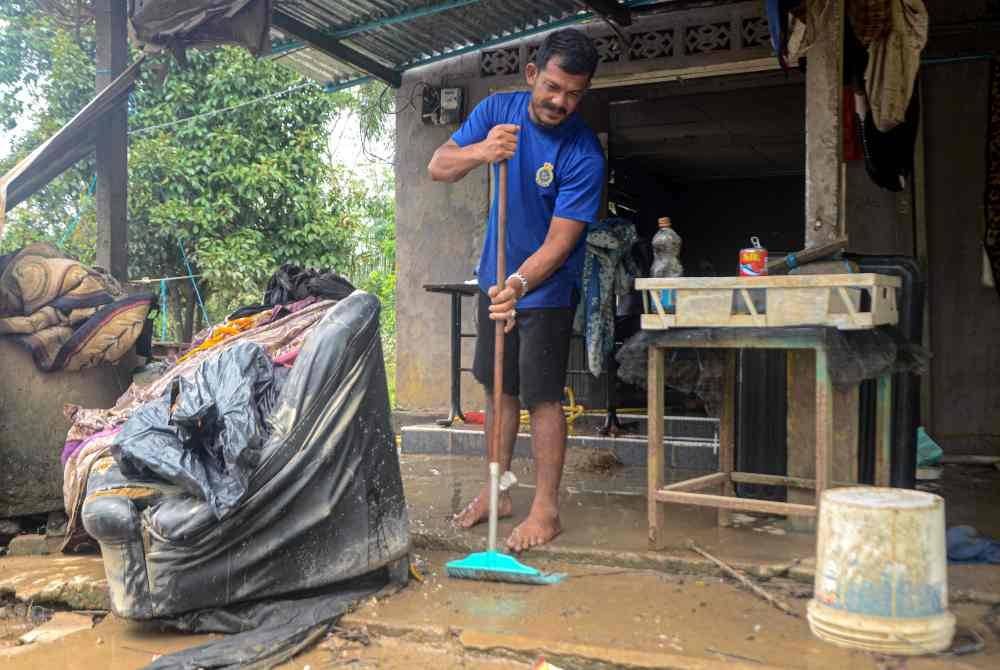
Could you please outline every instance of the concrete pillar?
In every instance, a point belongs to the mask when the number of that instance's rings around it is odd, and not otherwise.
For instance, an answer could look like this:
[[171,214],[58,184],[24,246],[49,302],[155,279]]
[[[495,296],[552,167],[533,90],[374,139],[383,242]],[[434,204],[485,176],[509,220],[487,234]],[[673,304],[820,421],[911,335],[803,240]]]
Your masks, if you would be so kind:
[[[96,190],[97,264],[110,271],[113,276],[122,281],[128,278],[127,221],[127,107],[124,102],[119,108],[112,111],[100,125],[96,142],[97,186]],[[128,51],[125,0],[95,0],[94,5],[96,20],[96,73],[95,90],[101,91],[128,66]]]
[[[814,19],[818,34],[807,55],[806,88],[806,146],[805,235],[806,247],[831,242],[845,233],[843,220],[845,177],[843,169],[842,118],[844,0],[807,0],[807,11]],[[788,445],[787,458],[788,476],[813,477],[815,440],[814,374],[815,354],[811,352],[791,352],[788,357]],[[857,390],[834,393],[835,454],[833,472],[834,480],[852,479],[856,472],[858,400]],[[788,503],[811,503],[814,498],[813,491],[788,490]],[[793,518],[792,525],[804,529],[813,527],[813,520]]]

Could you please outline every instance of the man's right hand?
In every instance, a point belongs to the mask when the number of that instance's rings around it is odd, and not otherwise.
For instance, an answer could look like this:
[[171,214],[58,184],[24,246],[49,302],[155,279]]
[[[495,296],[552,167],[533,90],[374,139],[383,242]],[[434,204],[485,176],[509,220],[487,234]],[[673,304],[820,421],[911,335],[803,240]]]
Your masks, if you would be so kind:
[[494,163],[509,159],[512,157],[517,147],[519,126],[512,124],[498,124],[491,129],[486,138],[477,145],[482,162]]

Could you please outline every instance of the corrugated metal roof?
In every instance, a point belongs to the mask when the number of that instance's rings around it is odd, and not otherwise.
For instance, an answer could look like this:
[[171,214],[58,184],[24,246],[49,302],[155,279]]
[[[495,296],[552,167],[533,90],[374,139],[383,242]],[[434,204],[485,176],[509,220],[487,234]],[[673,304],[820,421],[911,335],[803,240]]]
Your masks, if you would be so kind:
[[[407,0],[390,2],[386,0],[274,0],[274,11],[314,30],[391,70],[399,72],[463,53],[589,18],[593,16],[585,3],[576,0]],[[333,87],[340,87],[368,77],[370,73],[344,59],[334,57],[301,41],[292,33],[276,27],[272,29],[274,58],[279,59],[308,77]],[[621,4],[650,4],[640,1]]]

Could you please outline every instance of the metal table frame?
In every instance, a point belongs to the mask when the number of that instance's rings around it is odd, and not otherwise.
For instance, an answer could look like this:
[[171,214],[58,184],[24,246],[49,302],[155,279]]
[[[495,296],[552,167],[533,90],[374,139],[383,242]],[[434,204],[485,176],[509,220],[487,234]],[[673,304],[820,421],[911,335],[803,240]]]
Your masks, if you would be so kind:
[[[712,337],[707,339],[683,338],[683,329],[670,329],[679,335],[676,343],[650,345],[648,352],[648,431],[647,492],[650,548],[664,549],[665,503],[676,503],[717,508],[719,525],[728,525],[731,510],[815,517],[822,492],[834,485],[832,467],[834,433],[833,414],[833,389],[828,366],[828,355],[822,329],[790,331],[782,328],[740,329],[712,328]],[[745,348],[800,350],[814,350],[816,357],[816,422],[815,479],[735,471],[735,419],[736,351]],[[720,419],[719,471],[714,473],[664,486],[664,449],[663,440],[665,365],[665,350],[672,347],[726,349],[722,411]],[[889,487],[891,435],[892,375],[886,374],[879,377],[877,387],[875,485]],[[817,503],[810,505],[734,497],[735,483],[765,484],[815,491]],[[721,494],[703,493],[708,489],[721,488]]]
[[456,419],[465,420],[461,407],[461,372],[471,372],[471,368],[461,368],[461,338],[475,338],[475,333],[462,333],[462,297],[476,296],[479,290],[478,284],[454,283],[440,283],[438,284],[425,284],[424,289],[429,292],[444,293],[449,295],[451,300],[450,347],[450,407],[448,419],[438,419],[437,424],[446,427],[451,426]]

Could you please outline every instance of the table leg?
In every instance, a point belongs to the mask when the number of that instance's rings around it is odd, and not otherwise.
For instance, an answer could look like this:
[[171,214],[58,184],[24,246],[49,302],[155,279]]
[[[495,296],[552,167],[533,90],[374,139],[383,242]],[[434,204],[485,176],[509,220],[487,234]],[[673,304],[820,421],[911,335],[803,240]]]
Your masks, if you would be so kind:
[[832,383],[829,373],[827,351],[822,348],[816,348],[816,357],[815,373],[816,381],[816,437],[815,452],[816,464],[815,468],[816,486],[816,505],[818,510],[823,492],[833,484],[833,463],[834,423],[833,392]]
[[442,420],[438,420],[438,424],[444,426],[451,426],[456,418],[465,420],[461,407],[461,327],[462,297],[461,293],[453,292],[451,296],[451,348],[450,352],[451,384],[450,393],[451,397],[449,418]]
[[648,420],[647,487],[647,497],[649,530],[648,539],[650,548],[656,550],[663,549],[665,545],[665,521],[664,504],[657,501],[654,494],[664,486],[664,458],[663,435],[664,409],[664,350],[656,346],[650,346],[648,350],[647,407]]
[[617,415],[616,384],[618,367],[614,349],[606,357],[605,393],[606,405],[606,414],[604,423],[598,434],[605,436],[616,436],[624,432],[623,427],[620,422]]
[[[737,373],[737,351],[733,349],[727,349],[725,353],[723,377],[722,381],[723,389],[723,398],[720,416],[719,451],[718,450],[719,471],[726,474],[727,478],[722,485],[722,495],[730,497],[734,496],[734,486],[730,477],[735,465],[735,404]],[[731,511],[720,507],[718,511],[718,526],[731,526]]]
[[876,486],[887,487],[891,485],[891,454],[892,422],[891,418],[892,408],[892,374],[884,374],[877,379],[876,418],[876,446],[874,482]]

